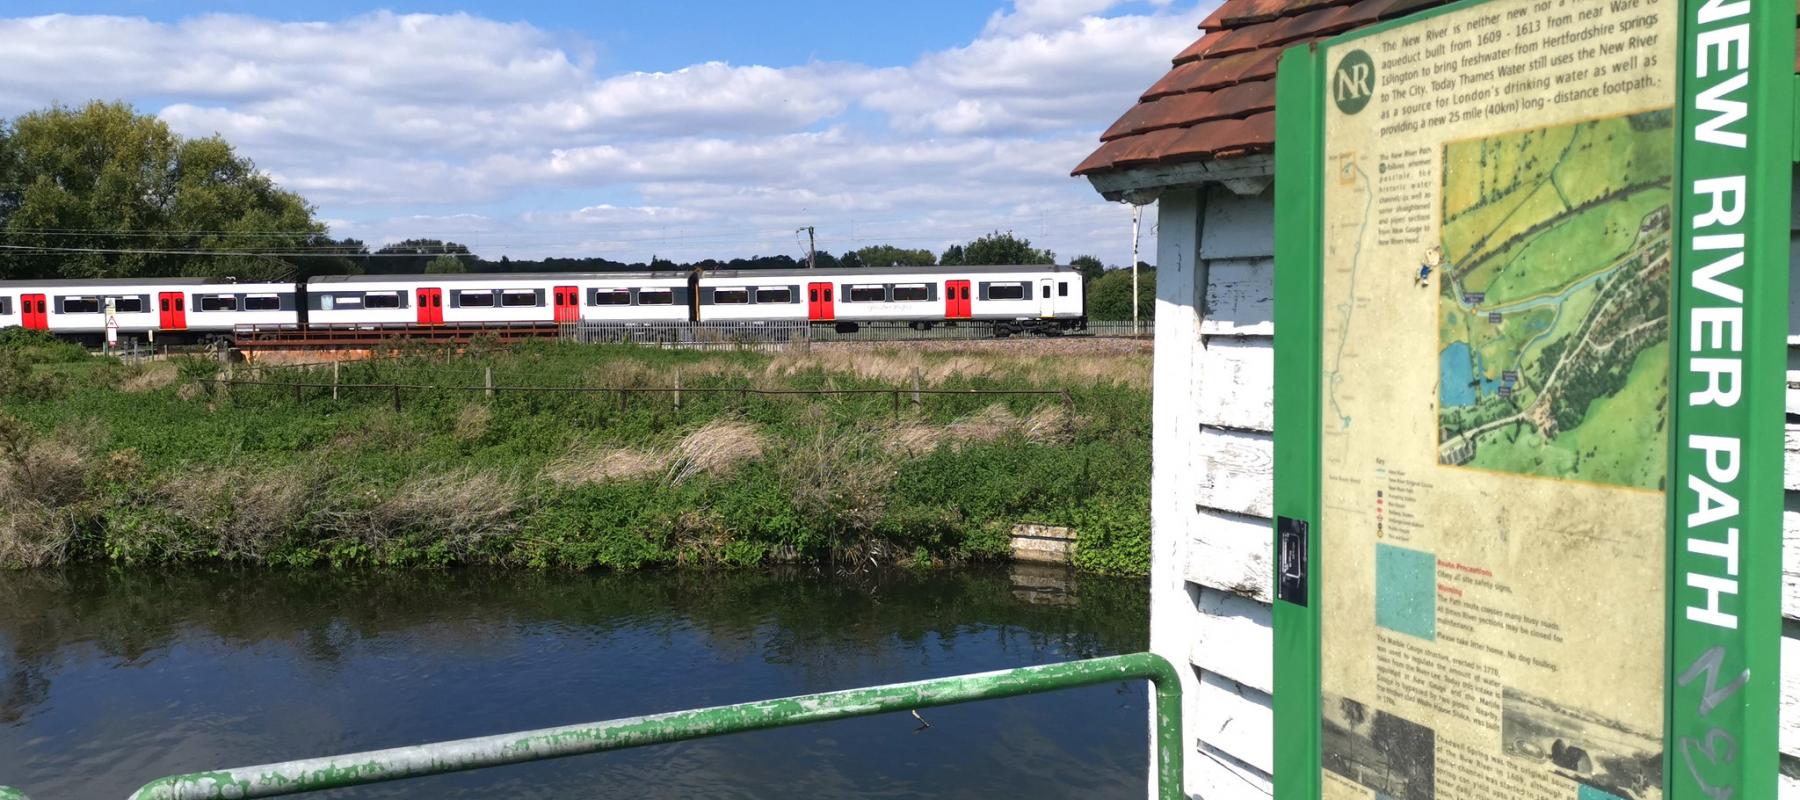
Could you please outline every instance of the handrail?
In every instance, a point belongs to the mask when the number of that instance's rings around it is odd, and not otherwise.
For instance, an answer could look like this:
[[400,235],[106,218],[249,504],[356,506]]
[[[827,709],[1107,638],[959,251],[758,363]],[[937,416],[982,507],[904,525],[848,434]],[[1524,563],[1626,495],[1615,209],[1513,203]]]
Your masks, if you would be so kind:
[[1152,653],[1131,654],[728,705],[343,755],[165,777],[143,786],[130,800],[198,800],[273,797],[750,731],[1046,692],[1131,679],[1147,679],[1155,685],[1156,796],[1161,800],[1183,799],[1180,682],[1170,662]]

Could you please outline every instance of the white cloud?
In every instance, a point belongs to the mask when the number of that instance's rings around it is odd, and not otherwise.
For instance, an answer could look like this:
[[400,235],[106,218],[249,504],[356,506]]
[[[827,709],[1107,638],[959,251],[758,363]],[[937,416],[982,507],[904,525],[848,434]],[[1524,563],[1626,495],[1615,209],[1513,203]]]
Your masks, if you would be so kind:
[[581,42],[533,26],[472,16],[375,13],[329,22],[281,22],[239,15],[206,15],[168,24],[123,17],[61,15],[0,21],[0,115],[93,98],[134,100],[189,136],[219,132],[284,185],[309,197],[338,230],[378,242],[437,233],[480,234],[484,246],[517,257],[582,254],[581,247],[606,248],[590,254],[629,259],[687,248],[684,258],[795,250],[791,228],[811,222],[832,250],[890,238],[898,244],[936,247],[992,229],[1014,228],[1068,254],[1117,247],[1125,216],[1066,174],[1095,145],[1095,137],[1198,35],[1194,26],[1213,1],[1014,0],[962,46],[924,54],[902,68],[815,62],[768,66],[705,62],[670,71],[599,74]]

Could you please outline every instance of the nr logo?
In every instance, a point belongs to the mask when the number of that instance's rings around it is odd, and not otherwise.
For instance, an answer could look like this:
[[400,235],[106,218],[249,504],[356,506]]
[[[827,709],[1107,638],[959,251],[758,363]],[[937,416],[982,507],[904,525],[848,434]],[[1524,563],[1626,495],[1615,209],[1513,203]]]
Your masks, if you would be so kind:
[[1375,71],[1372,59],[1364,50],[1354,50],[1342,59],[1334,72],[1330,82],[1329,90],[1338,109],[1346,115],[1353,115],[1361,111],[1368,103],[1373,93]]

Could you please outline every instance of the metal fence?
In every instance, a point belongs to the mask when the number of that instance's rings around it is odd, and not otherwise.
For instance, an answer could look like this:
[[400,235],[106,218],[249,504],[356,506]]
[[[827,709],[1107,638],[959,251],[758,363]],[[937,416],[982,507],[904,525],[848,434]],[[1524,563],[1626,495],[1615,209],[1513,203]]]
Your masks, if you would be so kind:
[[[634,323],[586,321],[562,326],[562,339],[586,344],[627,343],[675,348],[771,351],[806,347],[816,342],[851,342],[972,341],[997,338],[994,322],[969,321],[921,326],[903,322],[860,323],[855,331],[840,332],[835,326],[813,324],[798,320],[738,322],[723,321]],[[1063,335],[1102,338],[1150,338],[1154,326],[1148,322],[1140,323],[1135,333],[1130,321],[1089,321],[1085,330],[1070,332]]]
[[[808,695],[374,751],[166,777],[149,783],[132,795],[132,800],[197,800],[201,798],[255,798],[295,794],[759,730],[1040,693],[1127,680],[1149,680],[1154,686],[1156,762],[1150,777],[1158,800],[1182,799],[1183,754],[1180,683],[1173,665],[1153,653],[1132,654]],[[0,799],[10,791],[0,786]]]

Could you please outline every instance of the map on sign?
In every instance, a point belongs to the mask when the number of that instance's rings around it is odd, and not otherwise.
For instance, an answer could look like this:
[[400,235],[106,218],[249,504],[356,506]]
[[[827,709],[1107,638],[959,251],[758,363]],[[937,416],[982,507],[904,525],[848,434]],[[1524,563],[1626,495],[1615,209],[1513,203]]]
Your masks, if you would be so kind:
[[1439,464],[1659,490],[1666,471],[1673,152],[1672,113],[1666,109],[1446,143],[1443,160],[1438,376]]

